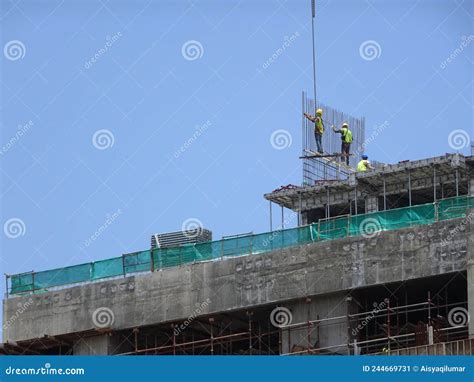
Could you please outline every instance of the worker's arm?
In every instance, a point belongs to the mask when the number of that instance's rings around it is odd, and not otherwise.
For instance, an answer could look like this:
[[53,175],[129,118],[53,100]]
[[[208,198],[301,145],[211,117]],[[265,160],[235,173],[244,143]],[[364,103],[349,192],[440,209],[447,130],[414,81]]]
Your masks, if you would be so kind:
[[306,118],[312,122],[316,122],[316,117],[314,117],[311,115],[307,113],[304,113],[304,115]]
[[331,126],[333,131],[336,133],[342,133],[342,130],[340,129],[338,129],[333,125]]

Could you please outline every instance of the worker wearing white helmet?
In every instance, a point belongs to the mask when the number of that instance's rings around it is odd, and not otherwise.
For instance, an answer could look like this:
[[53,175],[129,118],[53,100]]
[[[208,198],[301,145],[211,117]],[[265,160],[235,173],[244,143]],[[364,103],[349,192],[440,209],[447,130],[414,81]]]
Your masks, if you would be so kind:
[[341,129],[336,129],[333,125],[332,127],[333,131],[341,134],[341,153],[342,161],[345,161],[347,165],[349,165],[350,147],[353,140],[352,132],[351,131],[347,122],[344,122],[341,127]]

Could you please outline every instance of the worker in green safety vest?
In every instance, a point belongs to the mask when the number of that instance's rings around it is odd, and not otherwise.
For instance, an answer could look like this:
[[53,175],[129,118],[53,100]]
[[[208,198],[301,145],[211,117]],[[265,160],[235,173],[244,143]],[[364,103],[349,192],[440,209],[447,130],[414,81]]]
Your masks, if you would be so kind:
[[373,168],[368,160],[368,156],[366,155],[362,155],[362,159],[359,162],[357,166],[357,171],[360,172],[364,172],[368,170]]
[[347,122],[344,122],[341,127],[341,129],[336,129],[333,125],[332,128],[335,133],[340,133],[341,135],[341,153],[342,161],[345,161],[347,165],[349,165],[350,147],[353,140],[353,136],[351,131]]
[[316,111],[315,116],[313,116],[307,113],[304,113],[304,116],[309,120],[315,124],[314,129],[315,140],[317,148],[317,152],[320,154],[324,153],[322,146],[322,138],[324,131],[324,123],[322,117],[323,111],[320,107]]

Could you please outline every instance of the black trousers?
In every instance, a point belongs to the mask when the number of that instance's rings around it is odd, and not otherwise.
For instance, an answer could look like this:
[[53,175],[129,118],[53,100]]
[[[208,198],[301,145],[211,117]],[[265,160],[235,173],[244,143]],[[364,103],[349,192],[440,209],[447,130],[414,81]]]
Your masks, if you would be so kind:
[[349,143],[342,142],[341,147],[342,161],[346,160],[345,161],[348,166],[349,164],[349,160],[350,148],[351,144]]

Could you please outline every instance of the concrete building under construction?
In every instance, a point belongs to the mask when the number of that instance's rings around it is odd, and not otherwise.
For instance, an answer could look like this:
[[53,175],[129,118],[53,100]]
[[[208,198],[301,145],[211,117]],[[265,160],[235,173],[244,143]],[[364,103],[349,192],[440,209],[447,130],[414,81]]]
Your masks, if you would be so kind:
[[279,189],[265,195],[270,204],[296,212],[299,218],[297,228],[285,229],[281,226],[263,234],[248,235],[169,248],[154,248],[104,261],[46,271],[7,276],[8,293],[3,302],[3,342],[1,349],[4,354],[127,354],[150,355],[173,354],[312,354],[474,354],[474,303],[474,157],[457,154],[447,154],[439,157],[388,165],[363,173],[353,173],[342,179],[330,179]]

